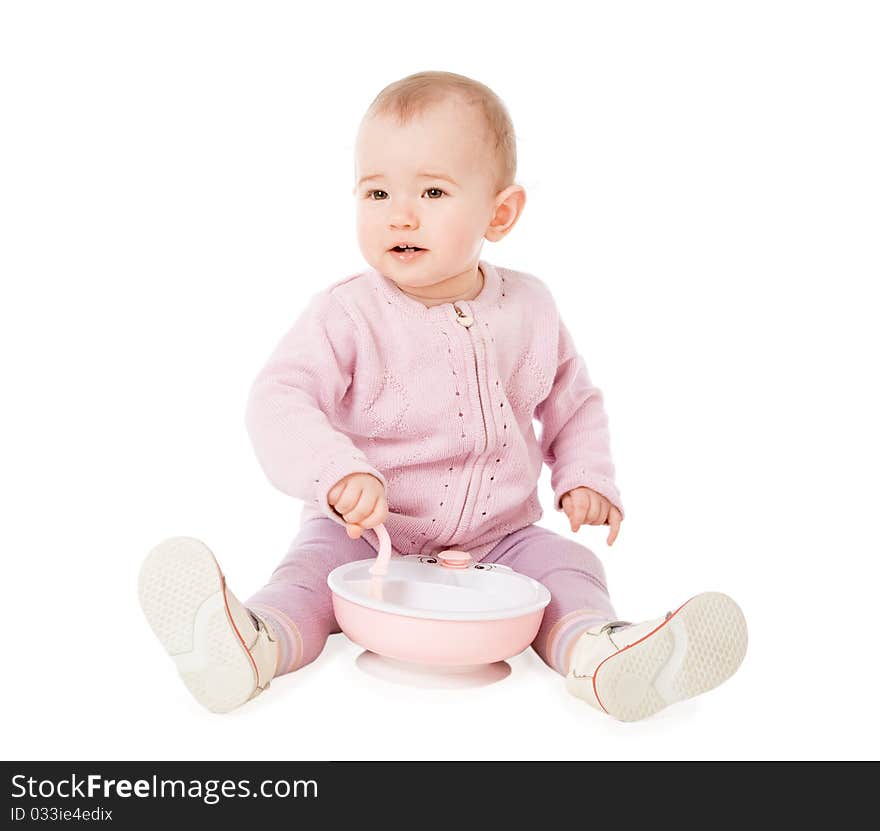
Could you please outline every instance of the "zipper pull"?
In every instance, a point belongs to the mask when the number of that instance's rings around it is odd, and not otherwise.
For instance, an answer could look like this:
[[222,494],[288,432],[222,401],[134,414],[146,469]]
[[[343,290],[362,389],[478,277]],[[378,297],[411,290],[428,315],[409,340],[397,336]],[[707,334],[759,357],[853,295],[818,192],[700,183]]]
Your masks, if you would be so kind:
[[473,324],[474,320],[471,316],[466,314],[455,304],[453,304],[455,311],[457,315],[457,322],[463,326],[468,328]]

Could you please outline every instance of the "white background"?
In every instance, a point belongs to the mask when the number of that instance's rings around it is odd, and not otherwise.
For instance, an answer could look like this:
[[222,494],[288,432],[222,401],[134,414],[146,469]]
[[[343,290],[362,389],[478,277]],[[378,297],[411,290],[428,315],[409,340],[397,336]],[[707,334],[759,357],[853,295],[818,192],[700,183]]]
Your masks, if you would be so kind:
[[[335,4],[154,2],[4,3],[0,12],[0,239],[2,371],[3,755],[9,759],[785,759],[877,757],[878,439],[876,331],[880,170],[878,22],[875,4],[850,2],[404,3]],[[361,649],[337,634],[316,662],[229,716],[213,716],[193,701],[141,615],[136,592],[137,571],[147,550],[169,535],[198,535],[212,546],[235,593],[244,598],[264,583],[297,532],[300,504],[271,488],[252,453],[243,420],[248,384],[313,293],[366,267],[356,244],[351,190],[354,132],[363,110],[386,83],[422,69],[445,69],[478,78],[503,97],[516,124],[527,210],[509,238],[483,247],[484,260],[536,274],[550,285],[606,402],[627,518],[611,551],[601,529],[585,528],[575,537],[602,554],[619,616],[634,620],[658,617],[701,590],[722,590],[737,598],[750,624],[750,649],[740,672],[723,687],[637,724],[617,724],[573,698],[531,650],[513,659],[507,680],[478,690],[418,689],[377,679],[355,664]],[[541,484],[545,526],[570,535],[564,516],[554,512],[546,469]]]

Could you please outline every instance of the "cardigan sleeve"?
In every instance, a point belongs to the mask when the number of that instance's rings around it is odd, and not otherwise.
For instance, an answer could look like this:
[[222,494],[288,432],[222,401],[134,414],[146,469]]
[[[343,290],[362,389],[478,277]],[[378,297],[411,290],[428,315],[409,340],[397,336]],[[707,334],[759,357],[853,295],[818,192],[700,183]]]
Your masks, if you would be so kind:
[[340,479],[352,473],[369,473],[387,486],[384,475],[370,464],[365,455],[347,436],[333,427],[331,419],[350,386],[356,362],[356,343],[353,320],[328,290],[314,296],[305,310],[277,345],[251,386],[246,409],[246,426],[257,457],[270,482],[282,492],[315,505],[327,516],[341,524],[345,523],[327,502],[327,494]]
[[583,486],[602,494],[624,515],[620,495],[614,480],[614,467],[611,456],[607,414],[604,409],[602,392],[591,382],[585,363],[577,351],[571,336],[563,321],[559,317],[557,345],[557,369],[551,389],[547,397],[536,407],[535,414],[542,426],[540,442],[544,460],[551,470],[551,483],[554,493],[554,510],[561,511],[561,500],[566,492],[576,487]]

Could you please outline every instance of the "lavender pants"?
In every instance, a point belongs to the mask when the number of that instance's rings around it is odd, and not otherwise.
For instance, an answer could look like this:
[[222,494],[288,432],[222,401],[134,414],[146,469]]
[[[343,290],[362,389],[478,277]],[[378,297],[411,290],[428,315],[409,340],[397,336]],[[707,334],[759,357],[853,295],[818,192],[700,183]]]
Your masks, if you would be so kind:
[[[307,665],[320,654],[329,635],[340,631],[334,615],[327,576],[335,568],[351,561],[375,557],[375,550],[363,539],[351,540],[342,525],[328,518],[312,518],[303,523],[286,556],[271,576],[269,583],[245,602],[245,606],[265,620],[279,641],[280,653],[276,675],[288,673]],[[530,525],[505,537],[482,558],[482,562],[502,564],[543,583],[551,593],[551,600],[532,646],[545,663],[563,675],[567,673],[570,651],[578,636],[587,628],[601,621],[615,620],[615,614],[608,595],[603,567],[594,553],[578,543],[537,525]]]

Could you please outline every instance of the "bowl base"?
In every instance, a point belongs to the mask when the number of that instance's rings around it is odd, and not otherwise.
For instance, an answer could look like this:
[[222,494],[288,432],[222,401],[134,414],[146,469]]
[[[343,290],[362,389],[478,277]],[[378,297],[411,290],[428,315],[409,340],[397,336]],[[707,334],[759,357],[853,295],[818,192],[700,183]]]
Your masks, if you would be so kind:
[[377,678],[404,686],[435,689],[457,689],[487,686],[502,680],[511,673],[510,665],[505,661],[486,664],[455,666],[433,665],[410,662],[386,657],[365,649],[356,659],[356,666],[367,674]]

